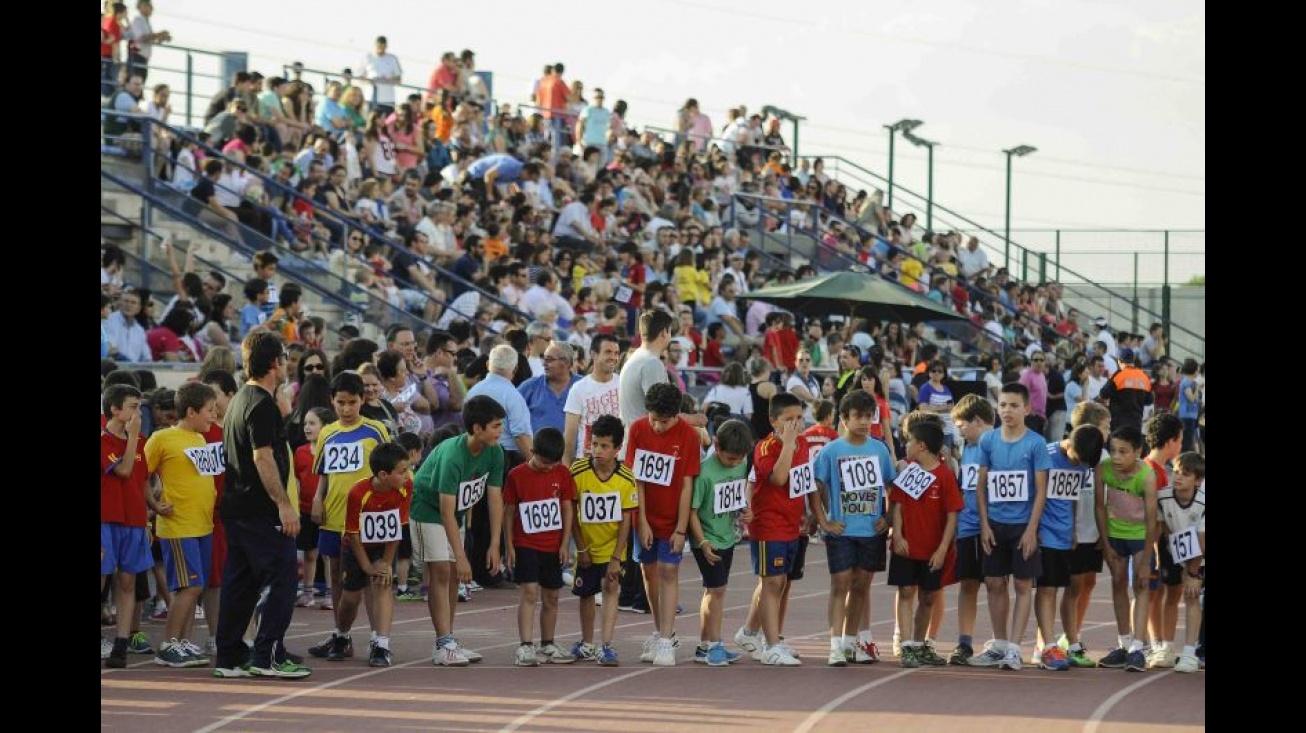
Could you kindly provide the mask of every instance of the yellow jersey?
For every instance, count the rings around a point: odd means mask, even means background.
[[[338,420],[322,428],[315,446],[314,473],[321,475],[325,488],[322,529],[344,533],[347,499],[350,489],[357,483],[372,476],[369,464],[371,453],[376,446],[391,439],[383,423],[361,416],[357,424],[345,428]]]
[[[213,514],[216,497],[215,477],[225,472],[226,462],[222,443],[208,443],[204,435],[178,425],[154,432],[146,443],[144,453],[148,471],[159,475],[163,488],[161,500],[173,506],[172,516],[157,515],[156,532],[158,537],[168,539],[198,537],[212,534],[214,530]]]
[[[584,458],[572,464],[570,471],[576,487],[576,518],[579,523],[582,540],[592,562],[596,564],[609,562],[616,548],[622,519],[624,512],[639,508],[638,495],[633,474],[627,466],[617,461],[616,471],[605,481],[600,480],[593,467],[591,458]],[[620,559],[627,559],[625,554]]]

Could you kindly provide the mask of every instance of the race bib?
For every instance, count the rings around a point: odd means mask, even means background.
[[[360,539],[365,544],[373,544],[397,541],[402,538],[402,528],[399,509],[395,508],[386,511],[361,513],[359,523]]]
[[[666,486],[671,486],[676,458],[672,456],[640,449],[636,449],[634,468],[635,478],[640,481]]]
[[[745,482],[743,478],[737,480],[721,482],[714,485],[714,514],[720,515],[743,510],[745,506]]]
[[[1053,469],[1049,471],[1047,490],[1047,498],[1052,499],[1072,501],[1078,501],[1084,478],[1084,472],[1079,470]]]
[[[960,468],[960,483],[962,491],[977,491],[979,467],[977,464],[963,464]]]
[[[222,443],[209,443],[202,447],[194,447],[185,449],[185,454],[192,463],[199,474],[203,476],[216,476],[225,473],[225,451]]]
[[[990,471],[987,478],[988,502],[993,503],[1016,502],[1024,502],[1029,500],[1028,474],[1023,471]]]
[[[1171,557],[1176,564],[1181,564],[1203,555],[1198,538],[1198,531],[1196,526],[1190,526],[1183,530],[1170,534],[1168,541]]]
[[[884,481],[878,456],[860,456],[858,457],[844,457],[839,459],[839,468],[841,483],[841,490],[845,492],[862,492],[876,489],[877,494],[884,486]]]
[[[361,441],[345,443],[328,443],[323,449],[323,472],[327,475],[357,472],[363,468],[363,446]]]
[[[623,285],[623,286],[618,287],[613,297],[614,300],[620,303],[629,303],[634,292],[632,287]]]
[[[924,469],[918,464],[912,463],[903,472],[899,473],[893,483],[900,489],[914,500],[919,500],[922,494],[936,482],[936,475]]]
[[[519,513],[524,531],[528,534],[535,534],[540,532],[561,530],[563,526],[559,499],[555,498],[527,502],[519,505]]]
[[[619,492],[601,493],[583,493],[581,499],[580,518],[581,524],[593,524],[617,522],[621,519],[621,504]]]
[[[456,496],[457,500],[456,511],[465,511],[478,502],[484,496],[489,474],[484,474],[478,478],[460,483]]]
[[[791,468],[789,476],[789,498],[794,499],[806,495],[815,491],[817,487],[814,478],[811,463],[807,463]]]

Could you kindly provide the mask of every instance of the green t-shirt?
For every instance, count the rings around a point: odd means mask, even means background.
[[[1103,478],[1106,494],[1108,537],[1127,540],[1146,540],[1147,527],[1145,521],[1145,485],[1147,477],[1154,473],[1146,461],[1139,460],[1139,469],[1128,479],[1117,475],[1113,465],[1110,460],[1102,462]]]
[[[732,548],[736,543],[736,518],[743,506],[745,480],[748,464],[744,461],[733,468],[725,468],[715,454],[701,464],[700,474],[696,477],[690,506],[697,512],[706,539],[711,542],[714,548]],[[729,510],[718,513],[722,507]]]
[[[269,90],[264,92],[258,96],[259,115],[265,119],[275,119],[276,113],[281,110],[281,102],[275,92]]]
[[[461,527],[466,511],[483,497],[489,487],[502,488],[504,475],[504,452],[499,445],[483,448],[478,456],[473,456],[468,448],[469,435],[461,435],[442,442],[425,460],[414,477],[414,489],[410,512],[410,520],[426,523],[440,523],[442,519],[440,509],[440,494],[447,494],[456,497],[456,518]]]

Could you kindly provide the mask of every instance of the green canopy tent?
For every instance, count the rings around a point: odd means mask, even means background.
[[[886,280],[875,273],[841,271],[780,285],[773,285],[748,293],[744,298],[760,300],[806,316],[824,318],[834,314],[847,315],[878,321],[888,320],[905,323],[944,321],[969,321],[962,315],[948,307]]]

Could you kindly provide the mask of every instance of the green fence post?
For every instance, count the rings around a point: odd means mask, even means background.
[[[1059,282],[1061,278],[1061,230],[1055,230],[1055,255],[1056,277],[1057,281]]]
[[[191,53],[187,52],[186,57],[186,102],[186,123],[188,127],[192,126],[193,77],[193,57]]]
[[[1138,332],[1138,325],[1139,293],[1138,291],[1139,277],[1139,255],[1136,251],[1133,255],[1133,292],[1131,312],[1131,332]]]
[[[793,164],[796,169],[799,152],[799,122],[796,118],[792,120],[793,130]]]
[[[1171,334],[1171,291],[1169,279],[1169,263],[1170,235],[1169,230],[1164,230],[1164,251],[1162,301],[1162,321],[1168,356]]]
[[[1039,252],[1039,283],[1047,283],[1047,257],[1045,252]]]

